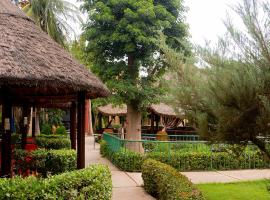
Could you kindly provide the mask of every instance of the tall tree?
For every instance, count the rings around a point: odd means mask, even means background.
[[[241,31],[236,28],[229,18],[225,24],[228,31],[227,37],[221,38],[216,48],[202,48],[198,51],[208,67],[190,71],[192,67],[187,67],[180,60],[177,65],[179,72],[175,84],[179,85],[177,91],[173,89],[173,93],[171,100],[177,108],[181,107],[184,108],[191,118],[197,125],[199,132],[208,139],[213,140],[224,141],[246,145],[250,140],[270,157],[269,145],[267,143],[269,134],[270,112],[270,39],[269,31],[270,17],[270,4],[266,1],[243,0],[241,4],[236,5],[233,9],[242,20],[244,27]],[[173,53],[168,53],[169,57],[175,57]],[[175,61],[170,63],[175,66]]]
[[[164,64],[162,54],[159,47],[157,39],[160,34],[161,29],[168,39],[173,39],[179,41],[185,41],[187,36],[187,25],[183,22],[179,16],[184,14],[179,9],[180,4],[171,4],[168,2],[177,2],[173,0],[165,1],[141,0],[136,1],[128,0],[94,0],[92,1],[84,0],[83,8],[88,12],[89,16],[88,21],[85,26],[85,35],[88,42],[87,52],[93,54],[95,59],[92,70],[97,73],[112,91],[114,99],[119,103],[126,103],[128,108],[127,115],[127,139],[140,139],[141,131],[141,114],[140,110],[154,101],[161,92],[159,87],[155,83],[158,77],[163,74],[167,66]],[[174,24],[178,24],[177,28],[172,29]],[[168,34],[170,29],[173,30],[171,35]],[[134,150],[139,151],[138,147],[134,147]],[[182,51],[189,51],[183,47]],[[168,10],[169,5],[173,6]]]
[[[34,19],[36,23],[40,26],[42,30],[49,34],[51,38],[61,45],[65,47],[66,45],[66,41],[70,34],[75,33],[73,28],[74,24],[82,22],[79,9],[74,5],[64,0],[28,0],[26,4],[23,5],[23,11],[29,16]]]

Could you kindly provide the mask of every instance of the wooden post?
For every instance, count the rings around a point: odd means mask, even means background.
[[[33,106],[32,115],[32,137],[35,138],[35,134],[36,132],[35,133],[36,129],[36,116],[35,118],[36,114],[36,108],[37,107]]]
[[[76,103],[74,102],[73,101],[70,109],[70,132],[71,148],[75,150],[76,150]]]
[[[90,124],[89,121],[90,123],[89,118],[89,108],[90,104],[89,106],[89,100],[85,100],[85,121],[86,119],[85,126],[85,131],[87,135],[90,135]]]
[[[154,134],[155,134],[154,127],[154,122],[155,118],[153,117],[155,117],[152,111],[151,114],[151,133]]]
[[[86,94],[83,90],[83,92],[78,92],[78,100],[77,109],[78,107],[77,122],[77,169],[81,169],[85,167],[85,104]]]
[[[12,152],[11,145],[11,129],[10,131],[11,123],[10,125],[12,114],[12,104],[10,100],[11,99],[5,99],[3,104],[2,107],[2,140],[1,159],[1,172],[2,170],[1,176],[4,177],[10,177],[12,176],[11,165],[11,156]]]
[[[22,129],[22,140],[21,145],[22,149],[25,149],[27,142],[28,125],[28,115],[29,111],[27,110],[31,109],[26,106],[24,106],[22,112],[22,117],[23,117],[21,125]]]
[[[100,132],[102,129],[102,115],[100,112],[98,115],[98,128]]]

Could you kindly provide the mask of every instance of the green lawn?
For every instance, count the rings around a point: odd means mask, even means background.
[[[201,184],[197,185],[198,187],[203,193],[207,200],[269,200],[270,198],[270,192],[267,191],[267,183],[266,179],[261,181],[240,182],[236,183],[227,183],[221,184],[223,183],[211,184]],[[269,185],[269,180],[268,183]]]

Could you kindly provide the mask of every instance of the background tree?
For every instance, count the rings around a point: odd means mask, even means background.
[[[176,82],[171,86],[180,85],[176,90],[172,89],[173,94],[170,99],[177,108],[181,107],[185,109],[188,115],[196,124],[200,133],[207,139],[212,140],[224,141],[246,145],[250,140],[269,156],[267,141],[269,136],[270,106],[269,96],[270,92],[270,32],[269,28],[270,20],[270,4],[265,1],[260,2],[249,0],[243,0],[243,2],[233,7],[233,10],[240,16],[245,28],[240,31],[235,27],[229,18],[225,24],[229,33],[223,39],[221,38],[216,48],[200,48],[199,52],[207,67],[203,69],[194,69],[194,67],[188,67],[180,61],[176,61],[175,56],[175,52],[170,52],[166,55],[174,59],[167,59],[172,65],[177,66],[178,70]]]
[[[42,30],[49,34],[51,38],[64,47],[66,46],[66,40],[72,33],[75,34],[73,28],[74,24],[82,22],[79,9],[74,5],[64,0],[28,0],[28,4],[24,4],[23,10],[27,15],[35,20],[36,24],[40,26]]]
[[[140,139],[141,131],[141,114],[140,110],[154,101],[160,95],[161,91],[157,84],[155,85],[157,78],[164,73],[166,66],[163,61],[157,39],[159,35],[159,30],[163,30],[168,40],[185,41],[187,36],[187,25],[181,20],[182,11],[180,7],[181,3],[173,0],[165,2],[166,1],[141,0],[137,1],[121,0],[99,0],[89,1],[85,0],[83,6],[84,10],[88,12],[89,17],[85,27],[84,33],[88,42],[87,51],[95,56],[94,65],[92,69],[96,74],[98,74],[111,90],[114,95],[115,102],[127,104],[127,120],[128,124],[127,131],[127,139]],[[167,34],[171,30],[171,35]],[[187,50],[182,48],[180,49],[183,51]]]

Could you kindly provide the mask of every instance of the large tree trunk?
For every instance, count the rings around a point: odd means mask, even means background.
[[[127,130],[126,139],[129,140],[141,140],[141,112],[132,105],[127,105],[127,122],[126,120]],[[129,142],[125,145],[127,145],[127,148],[131,150],[139,153],[143,153],[144,151],[143,147],[141,142]]]

